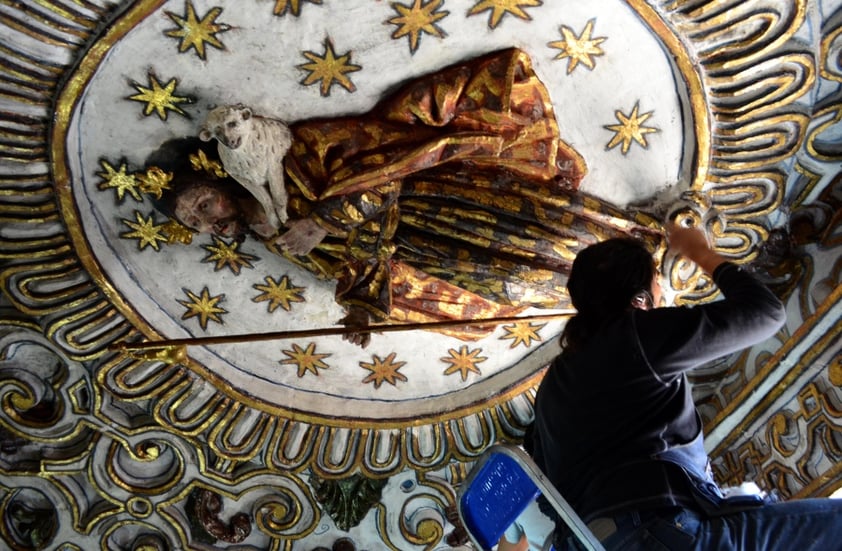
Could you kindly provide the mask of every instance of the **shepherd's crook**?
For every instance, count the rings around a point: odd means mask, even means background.
[[[184,348],[188,346],[247,343],[262,341],[374,332],[381,333],[415,330],[426,330],[470,326],[481,326],[538,321],[550,321],[566,318],[575,314],[575,310],[565,310],[551,314],[473,319],[448,320],[444,321],[373,325],[362,327],[336,327],[285,331],[174,339],[165,339],[138,343],[120,342],[111,344],[108,349],[119,351],[140,359],[163,361],[169,363],[175,363],[186,359]]]

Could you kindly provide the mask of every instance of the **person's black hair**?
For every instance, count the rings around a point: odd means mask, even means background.
[[[643,292],[648,293],[656,270],[652,254],[642,242],[629,238],[612,238],[590,246],[580,252],[575,258],[567,284],[572,304],[578,313],[567,322],[561,338],[565,353],[572,353],[579,349],[591,338],[596,335],[605,324],[628,310],[636,296]]]

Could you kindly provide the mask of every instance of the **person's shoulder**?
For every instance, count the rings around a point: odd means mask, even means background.
[[[566,355],[562,355],[561,360],[567,364],[566,368],[574,370],[581,369],[589,373],[593,373],[595,364],[605,364],[607,358],[627,349],[633,343],[635,322],[632,311],[627,311],[602,325],[576,352]]]
[[[696,306],[679,305],[664,306],[647,310],[634,310],[631,315],[633,319],[633,330],[643,342],[654,340],[670,339],[672,335],[685,331],[689,328],[696,327],[700,318],[703,314],[701,309]]]

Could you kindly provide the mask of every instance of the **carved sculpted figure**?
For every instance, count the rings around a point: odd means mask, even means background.
[[[291,144],[291,134],[286,124],[281,121],[254,115],[250,109],[242,105],[218,106],[209,112],[198,136],[204,141],[217,140],[219,156],[227,173],[249,191],[259,202],[266,213],[269,230],[259,233],[265,237],[274,233],[287,219],[286,205],[287,195],[284,185],[284,174],[283,159]]]
[[[570,303],[564,286],[573,259],[583,247],[611,236],[634,235],[648,239],[653,248],[660,240],[657,222],[642,215],[629,215],[600,200],[575,192],[586,168],[583,159],[562,140],[548,93],[533,71],[528,55],[516,49],[502,50],[410,81],[365,114],[291,124],[292,144],[285,159],[288,220],[277,236],[267,237],[272,214],[205,172],[184,168],[188,142],[182,142],[178,153],[170,143],[147,163],[175,173],[170,208],[181,222],[197,230],[232,237],[250,230],[263,237],[269,247],[320,276],[337,281],[336,300],[347,309],[346,325],[362,325],[373,319],[417,322],[513,315],[530,306],[565,307]],[[274,215],[283,217],[278,204]],[[458,336],[470,336],[470,328]]]

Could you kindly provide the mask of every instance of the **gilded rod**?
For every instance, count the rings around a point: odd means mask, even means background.
[[[567,318],[575,314],[575,310],[565,310],[550,314],[543,314],[522,316],[497,317],[468,320],[465,319],[393,324],[375,324],[364,327],[330,327],[300,330],[294,330],[260,333],[251,333],[230,335],[157,340],[138,343],[118,342],[110,345],[109,350],[134,351],[157,349],[168,347],[248,343],[263,341],[313,337],[375,332],[382,333],[416,330],[430,330],[469,326],[481,326],[540,321],[551,321]]]

